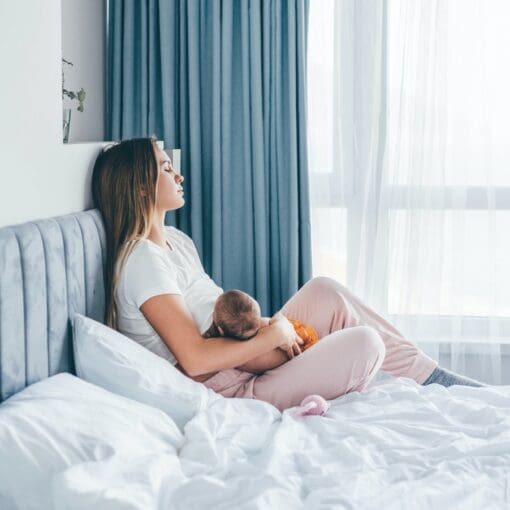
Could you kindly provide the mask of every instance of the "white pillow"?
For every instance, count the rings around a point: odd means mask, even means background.
[[[142,458],[165,455],[174,457],[184,442],[184,438],[173,421],[164,413],[157,409],[114,394],[84,381],[68,373],[62,373],[33,384],[6,400],[0,407],[0,508],[5,509],[17,508],[30,509],[54,508],[54,496],[66,474],[79,466],[100,466],[103,462],[115,459],[128,465]],[[87,489],[84,479],[83,492]]]
[[[108,390],[160,409],[169,415],[182,430],[187,422],[198,412],[206,408],[211,399],[224,398],[212,390],[186,376],[167,361],[118,332],[98,322],[79,314],[73,316],[75,368],[78,376]]]

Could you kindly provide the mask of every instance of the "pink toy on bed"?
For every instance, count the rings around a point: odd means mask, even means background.
[[[318,395],[309,395],[303,399],[300,405],[293,414],[293,416],[304,416],[313,415],[324,416],[328,410],[330,406],[326,400],[322,396]]]

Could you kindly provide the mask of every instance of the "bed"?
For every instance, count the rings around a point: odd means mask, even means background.
[[[478,508],[491,509],[510,508],[510,386],[494,386],[485,388],[420,386],[408,378],[376,378],[366,389],[334,399],[326,416],[294,417],[292,408],[282,413],[267,403],[246,399],[226,399],[184,377],[162,360],[99,324],[104,310],[103,266],[105,249],[103,225],[97,211],[92,210],[0,229],[0,458],[0,509],[198,509],[202,508],[237,509],[273,508],[280,509]]]

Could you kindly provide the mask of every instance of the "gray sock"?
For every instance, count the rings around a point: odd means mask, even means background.
[[[473,379],[460,375],[448,370],[438,366],[434,370],[431,374],[421,385],[428,385],[434,383],[436,383],[446,387],[454,385],[463,385],[468,386],[483,387],[487,385]]]

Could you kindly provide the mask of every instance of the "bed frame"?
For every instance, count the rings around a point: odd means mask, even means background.
[[[100,215],[96,209],[67,215],[0,228],[0,402],[31,384],[60,372],[75,373],[74,367],[70,319],[76,311],[102,322],[104,314],[104,298],[103,267],[106,247],[104,229]]]

